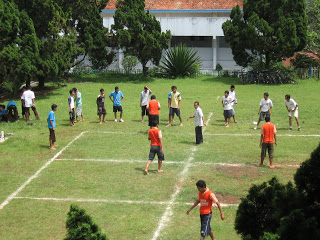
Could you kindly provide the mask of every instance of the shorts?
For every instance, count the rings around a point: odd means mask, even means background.
[[[270,115],[269,111],[265,112],[261,112],[260,114],[259,121],[263,121],[266,119],[264,118],[268,116],[269,118],[270,116]]]
[[[142,116],[147,115],[148,116],[149,115],[149,111],[146,107],[148,106],[141,106],[142,113],[141,111]]]
[[[122,106],[113,106],[113,111],[114,113],[118,112],[122,112],[123,110],[122,111]]]
[[[31,114],[30,113],[30,107],[24,107],[25,113]],[[34,113],[36,111],[36,107],[34,107],[32,105],[31,109],[33,110]]]
[[[74,121],[75,117],[75,114],[74,109],[73,107],[72,111],[69,112],[69,119],[72,121]]]
[[[24,116],[26,111],[25,107],[22,105],[22,115]]]
[[[174,116],[175,112],[177,116],[180,117],[180,109],[176,108],[174,108],[170,107],[169,114],[170,116]]]
[[[208,236],[209,234],[212,230],[210,224],[212,216],[212,211],[211,213],[202,215],[200,215],[201,225],[201,229],[200,233],[202,237]]]
[[[149,159],[147,160],[152,161],[153,161],[155,157],[156,153],[158,156],[158,161],[163,161],[165,160],[164,155],[163,153],[162,155],[162,147],[160,146],[153,146],[152,144],[150,148]]]
[[[266,156],[266,152],[268,148],[268,152],[269,158],[273,159],[274,148],[274,144],[272,143],[262,143],[261,156],[261,158],[265,158]]]
[[[233,114],[232,110],[224,110],[224,115],[225,119],[229,119],[230,118],[234,115]]]
[[[102,115],[106,115],[106,109],[104,105],[99,106],[99,104],[97,110],[97,115],[101,116]]]
[[[52,143],[56,142],[55,131],[49,128],[50,133],[49,138],[50,141],[52,141]]]
[[[76,109],[76,116],[82,116],[83,114],[82,109],[82,105],[78,105]]]
[[[294,112],[294,117],[297,118],[298,118],[298,112],[297,108]],[[288,116],[291,117],[292,117],[292,111],[290,111],[289,113],[288,111]]]
[[[159,124],[159,115],[149,115],[149,122],[148,126],[157,126],[155,125]]]

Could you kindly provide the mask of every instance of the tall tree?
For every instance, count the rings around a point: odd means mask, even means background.
[[[308,38],[307,45],[305,50],[309,52],[311,52],[318,56],[320,59],[320,0],[312,0],[307,3],[306,14],[307,12],[308,32]]]
[[[39,54],[38,47],[38,43],[33,23],[25,11],[20,11],[14,1],[6,1],[0,0],[0,34],[1,38],[0,43],[0,84],[3,84],[13,95],[17,91],[25,80],[36,72],[36,60]]]
[[[168,42],[171,38],[170,30],[165,33],[161,32],[161,26],[154,16],[150,15],[149,10],[145,11],[145,0],[119,0],[116,4],[116,10],[114,18],[114,23],[111,28],[114,33],[114,40],[118,45],[119,48],[123,48],[125,55],[129,55],[137,57],[143,67],[143,72],[145,76],[147,73],[147,64],[149,60],[156,65],[158,65],[162,56],[162,50],[168,48]]]
[[[266,70],[270,67],[271,62],[279,62],[285,57],[291,57],[296,52],[301,50],[305,47],[307,39],[307,30],[305,10],[305,0],[246,0],[243,5],[243,14],[238,5],[232,9],[230,17],[231,19],[225,22],[222,27],[224,32],[226,41],[230,43],[235,60],[238,65],[245,67],[255,59],[258,59],[264,63]]]

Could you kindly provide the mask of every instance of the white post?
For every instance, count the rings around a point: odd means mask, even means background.
[[[217,62],[217,41],[216,36],[213,36],[212,41],[213,58],[213,70],[215,70]]]

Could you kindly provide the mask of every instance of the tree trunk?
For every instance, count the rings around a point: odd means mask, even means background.
[[[143,75],[146,76],[147,76],[147,72],[148,68],[146,65],[148,63],[142,63],[143,69]]]
[[[41,89],[44,88],[45,81],[45,77],[41,76],[38,77],[39,83],[38,87]]]

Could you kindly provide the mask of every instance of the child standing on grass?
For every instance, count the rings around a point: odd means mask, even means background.
[[[51,107],[52,110],[49,113],[47,119],[48,126],[50,135],[49,136],[50,148],[51,150],[55,150],[56,148],[55,144],[56,140],[55,135],[56,122],[55,117],[55,111],[57,111],[57,105],[55,104],[54,103]]]
[[[156,153],[158,156],[158,172],[163,172],[163,170],[161,170],[162,162],[163,161],[165,160],[164,155],[164,151],[162,137],[162,133],[160,129],[158,129],[158,124],[154,122],[152,123],[154,123],[151,129],[149,130],[148,135],[148,140],[151,140],[151,144],[149,156],[149,161],[148,159],[145,171],[145,175],[148,175],[148,169],[151,163],[154,159]]]
[[[271,118],[273,103],[271,99],[269,99],[269,95],[268,92],[266,92],[264,93],[264,97],[260,102],[260,107],[258,112],[259,118],[256,127],[255,126],[254,130],[257,130],[259,125],[260,121],[264,121],[267,116],[270,118]]]
[[[74,90],[72,89],[69,91],[70,95],[68,99],[68,104],[69,114],[70,122],[70,126],[74,126],[75,115],[74,106]]]
[[[199,102],[194,102],[194,108],[196,109],[194,115],[191,116],[186,119],[187,121],[191,118],[195,118],[195,125],[196,141],[196,145],[198,145],[202,143],[203,142],[202,127],[202,126],[206,126],[205,120],[204,117],[202,110],[199,106]]]
[[[195,207],[200,203],[200,208],[201,230],[200,232],[201,236],[201,240],[204,240],[206,236],[210,236],[212,240],[215,240],[214,234],[212,229],[211,228],[210,224],[212,216],[212,204],[215,203],[218,207],[220,212],[221,220],[225,219],[222,209],[214,193],[207,188],[206,184],[203,180],[199,180],[196,184],[199,193],[197,197],[197,200],[193,205],[187,212],[187,214],[189,214],[191,210]]]
[[[234,85],[231,85],[230,89],[229,94],[230,97],[235,100],[231,105],[232,105],[233,117],[234,123],[237,123],[237,121],[235,117],[235,114],[234,105],[238,106],[237,105],[237,100],[236,96],[235,87]]]
[[[118,89],[120,88],[116,86],[115,89],[115,91],[111,92],[109,96],[110,99],[113,103],[114,121],[115,122],[117,122],[117,112],[120,112],[120,117],[119,122],[124,122],[124,120],[122,118],[123,114],[122,101],[124,97],[123,93]]]
[[[288,94],[286,95],[285,96],[285,105],[287,109],[288,113],[289,121],[289,130],[292,130],[292,116],[293,114],[295,118],[298,126],[298,131],[301,131],[300,122],[299,123],[298,112],[298,105],[294,99],[291,99],[290,95]]]
[[[97,107],[98,109],[97,115],[99,115],[100,124],[102,124],[102,121],[105,122],[106,122],[105,118],[106,114],[106,109],[104,104],[105,100],[105,98],[104,89],[100,89],[100,95],[98,95],[96,103],[97,103]],[[103,120],[101,119],[102,117],[101,117],[103,114]]]
[[[224,109],[225,126],[228,127],[229,127],[230,121],[230,119],[233,115],[232,107],[232,103],[236,100],[229,96],[229,91],[225,91],[225,96],[222,97],[222,105],[224,108]]]
[[[81,116],[82,120],[79,121],[85,121],[84,120],[84,118],[82,108],[82,97],[81,92],[79,92],[77,88],[74,88],[75,95],[76,107],[76,119],[75,123],[76,122],[78,121],[78,116]]]
[[[179,117],[180,121],[180,126],[183,126],[180,109],[181,103],[182,97],[181,99],[181,94],[177,91],[177,87],[176,86],[172,86],[172,92],[169,93],[168,98],[169,117],[169,122],[167,126],[165,127],[171,127],[171,123],[175,114]]]

